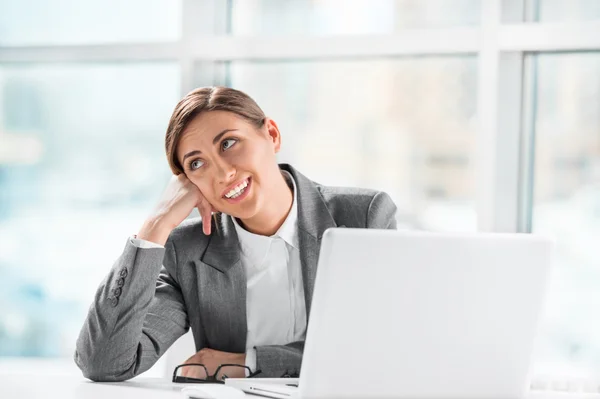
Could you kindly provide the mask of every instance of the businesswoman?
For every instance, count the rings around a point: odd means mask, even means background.
[[[168,162],[174,175],[157,206],[136,234],[128,238],[124,250],[98,289],[77,341],[75,361],[86,377],[96,381],[119,381],[131,378],[149,369],[168,348],[191,327],[197,351],[185,363],[203,363],[212,375],[220,364],[247,365],[251,371],[261,370],[259,377],[279,377],[286,373],[299,373],[313,290],[321,238],[326,229],[334,227],[378,228],[391,229],[396,227],[395,217],[396,207],[387,194],[367,189],[329,187],[313,182],[289,165],[277,163],[276,156],[282,144],[281,134],[275,121],[266,116],[257,104],[243,92],[223,87],[205,87],[190,92],[176,106],[167,129],[165,143]],[[184,220],[196,206],[202,218]],[[249,373],[241,367],[228,377],[242,377]]]

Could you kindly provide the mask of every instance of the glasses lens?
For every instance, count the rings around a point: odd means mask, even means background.
[[[244,378],[246,375],[246,368],[242,366],[224,366],[217,372],[216,379],[218,380],[222,380],[226,378]]]
[[[201,366],[181,366],[177,371],[177,377],[185,377],[199,379],[207,379],[207,374],[205,368]]]

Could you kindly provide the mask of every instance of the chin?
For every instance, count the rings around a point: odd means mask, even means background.
[[[227,214],[231,216],[242,220],[251,218],[255,216],[258,212],[258,206],[254,200],[251,204],[249,200],[249,203],[234,205],[233,206],[228,204],[227,209],[222,211],[222,212]]]
[[[230,210],[232,211],[223,212],[235,218],[243,220],[252,218],[256,213],[257,212],[251,212],[243,210],[237,209],[235,210]]]

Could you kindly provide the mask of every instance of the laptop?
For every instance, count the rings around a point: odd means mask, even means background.
[[[449,234],[344,228],[328,230],[323,236],[303,357],[299,379],[227,379],[225,383],[249,393],[278,399],[297,398],[352,398],[379,397],[443,399],[452,398],[485,398],[520,399],[528,393],[530,368],[535,336],[543,305],[550,269],[553,245],[548,239],[524,234]]]

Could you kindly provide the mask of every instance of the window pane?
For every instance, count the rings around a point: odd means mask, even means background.
[[[16,0],[14,1],[0,1],[0,45],[84,44],[89,43],[164,41],[176,40],[180,37],[181,23],[181,0],[84,0]]]
[[[284,138],[280,161],[292,163],[310,178],[325,184],[369,187],[387,191],[399,206],[398,219],[401,225],[434,230],[476,230],[472,157],[475,143],[476,91],[476,59],[472,57],[433,57],[353,61],[307,62],[270,62],[266,63],[234,62],[229,66],[231,86],[245,91],[254,98],[268,115],[278,122]]]
[[[537,0],[537,21],[550,22],[565,22],[572,21],[593,20],[600,19],[600,1],[596,0]]]
[[[231,15],[231,32],[236,35],[270,35],[293,34],[325,35],[334,34],[383,34],[413,28],[436,28],[479,24],[481,0],[359,0],[355,1],[335,0],[232,0]]]
[[[600,321],[598,314],[600,307],[600,253],[597,248],[600,241],[600,53],[581,53],[577,54],[545,54],[537,56],[531,55],[537,66],[535,117],[535,153],[532,220],[533,231],[555,237],[557,246],[556,257],[557,269],[552,283],[544,338],[539,363],[556,364],[581,370],[597,371],[600,367]]]
[[[180,96],[180,73],[176,63],[138,64],[0,66],[0,276],[0,356],[72,356],[76,338],[98,285],[123,249],[127,237],[136,232],[167,183],[170,173],[164,152],[164,134],[171,113]]]

